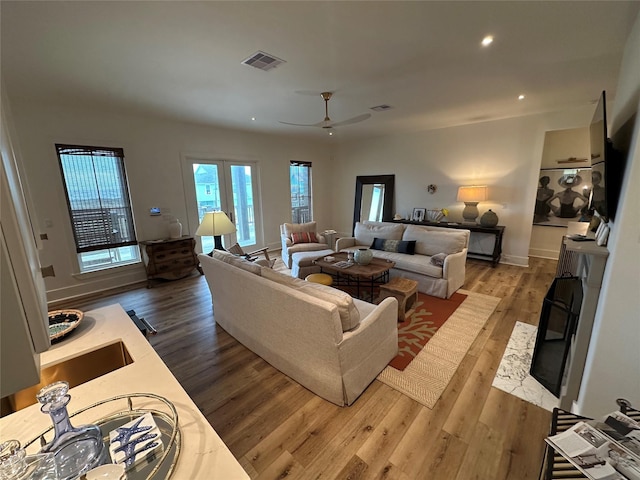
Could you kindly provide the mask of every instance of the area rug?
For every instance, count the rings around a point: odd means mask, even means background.
[[[414,313],[408,317],[406,321],[398,324],[398,341],[399,349],[398,354],[388,365],[399,370],[404,370],[442,326],[466,298],[465,294],[455,293],[448,299],[443,299],[427,295],[422,293],[418,293],[418,298],[414,306]]]
[[[433,337],[403,371],[387,366],[379,375],[377,379],[420,403],[428,408],[433,408],[455,373],[470,347],[499,303],[502,299],[482,294],[459,290],[466,298]]]
[[[517,321],[512,332],[494,379],[492,386],[526,401],[550,411],[559,406],[558,399],[529,374],[537,333],[536,326]]]

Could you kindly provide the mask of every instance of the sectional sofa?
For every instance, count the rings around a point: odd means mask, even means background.
[[[365,221],[356,223],[353,237],[340,237],[336,244],[336,251],[354,251],[360,248],[370,248],[375,257],[394,261],[396,266],[390,271],[390,277],[405,277],[418,282],[418,291],[441,298],[448,298],[464,284],[466,260],[470,234],[469,230],[440,227],[411,225],[398,223]]]
[[[340,406],[352,404],[396,354],[398,349],[397,316],[398,304],[396,298],[387,298],[377,305],[354,299],[347,294],[336,289],[303,281],[234,256],[226,252],[214,251],[212,257],[200,254],[199,259],[211,292],[215,322],[236,339],[276,368],[321,397]]]

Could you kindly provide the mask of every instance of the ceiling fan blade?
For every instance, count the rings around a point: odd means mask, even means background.
[[[321,126],[323,122],[312,124],[302,124],[294,123],[279,121],[279,123],[287,125],[297,126],[310,127]]]
[[[331,127],[335,127],[353,124],[356,123],[361,122],[371,117],[371,114],[367,113],[368,114],[362,114],[343,121],[331,123]]]

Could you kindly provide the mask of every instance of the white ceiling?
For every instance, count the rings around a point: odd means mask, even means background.
[[[328,133],[321,128],[287,126],[278,122],[317,123],[325,117],[321,91],[336,92],[329,104],[329,117],[338,122],[367,112],[373,114],[367,121],[335,129],[334,138],[345,139],[442,127],[584,106],[594,101],[603,89],[613,98],[624,43],[639,10],[640,2],[557,1],[385,2],[266,1],[252,2],[47,1],[37,2],[1,0],[1,75],[10,97],[120,111],[135,111],[206,124],[263,132],[324,137]],[[239,63],[260,49],[288,62],[267,73]],[[495,35],[495,43],[486,49],[479,45],[485,34]],[[395,108],[385,112],[372,112],[369,108],[384,103]]]

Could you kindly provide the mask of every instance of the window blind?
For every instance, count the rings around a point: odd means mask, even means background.
[[[80,146],[55,144],[62,174],[66,196],[76,247],[78,253],[135,245],[137,244],[125,170],[123,149],[119,148]]]

